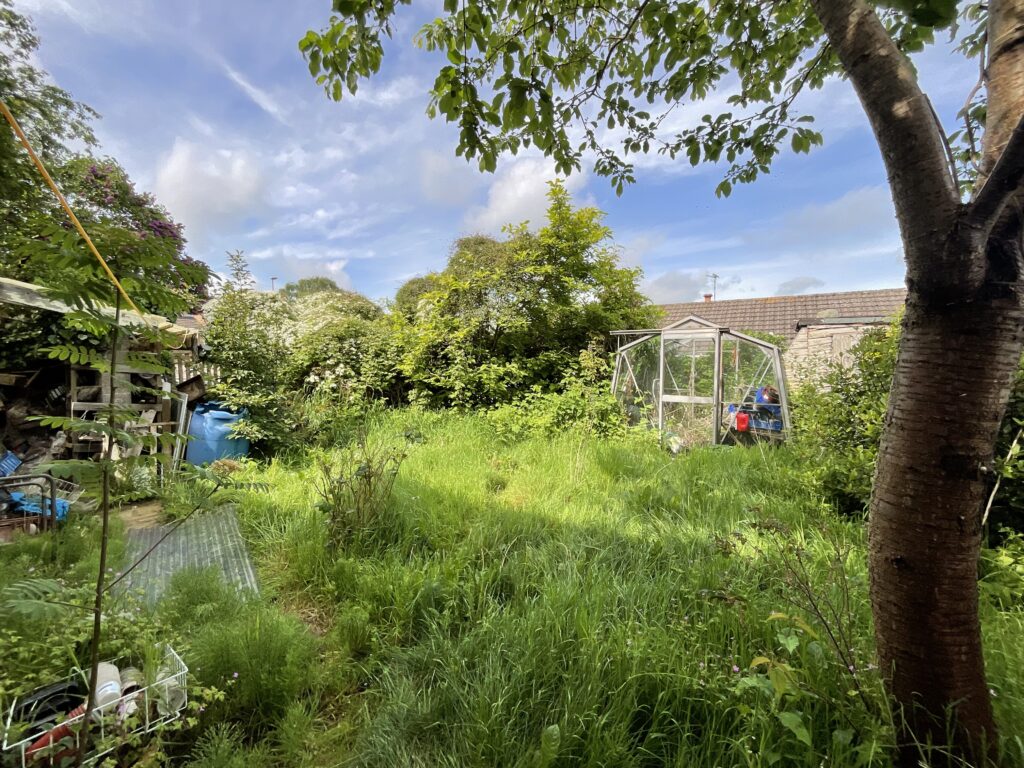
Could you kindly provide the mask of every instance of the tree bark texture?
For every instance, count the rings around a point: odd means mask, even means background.
[[[989,106],[978,195],[974,203],[962,204],[946,156],[939,124],[909,65],[866,0],[810,0],[869,117],[885,163],[902,236],[907,270],[908,299],[899,354],[877,465],[869,518],[870,589],[880,666],[903,717],[900,763],[917,766],[920,754],[914,742],[946,744],[952,731],[957,757],[980,763],[993,756],[997,733],[984,672],[977,585],[983,506],[991,480],[993,448],[1022,348],[1022,322],[1021,184],[1024,179],[1024,0],[990,0]]]
[[[913,740],[943,743],[948,739],[947,715],[954,717],[958,752],[977,762],[994,747],[996,731],[985,678],[978,610],[978,559],[981,542],[981,518],[989,484],[986,468],[991,466],[993,446],[1021,350],[1021,309],[1015,296],[990,301],[983,297],[939,308],[911,297],[905,315],[902,341],[876,473],[870,514],[869,559],[877,651],[893,697],[902,705],[907,727],[904,737],[904,763],[915,765],[919,756]]]

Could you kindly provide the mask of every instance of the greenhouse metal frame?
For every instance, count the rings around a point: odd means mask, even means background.
[[[662,329],[625,330],[612,333],[620,340],[611,387],[635,423],[646,423],[660,432],[666,442],[676,450],[704,443],[725,444],[783,440],[790,430],[791,423],[782,357],[778,347],[761,339],[717,325],[696,316],[690,316]]]

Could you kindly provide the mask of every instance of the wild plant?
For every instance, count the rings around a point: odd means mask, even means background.
[[[382,444],[372,447],[368,445],[364,433],[342,456],[338,462],[320,461],[320,477],[316,484],[316,490],[321,500],[316,507],[326,515],[330,544],[336,551],[344,548],[362,532],[373,527],[387,507],[400,468],[407,455],[405,450]]]

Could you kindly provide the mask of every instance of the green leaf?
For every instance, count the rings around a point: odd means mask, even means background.
[[[803,718],[801,713],[792,711],[778,713],[777,716],[782,725],[792,732],[800,742],[809,747],[813,746],[810,734],[804,723]]]
[[[780,644],[788,653],[792,654],[799,646],[800,641],[798,636],[791,630],[785,630],[778,633],[777,638]]]

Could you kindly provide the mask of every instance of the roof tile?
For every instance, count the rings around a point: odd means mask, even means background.
[[[694,302],[660,305],[665,312],[662,328],[692,315],[732,329],[774,333],[790,340],[796,335],[798,323],[813,319],[842,318],[856,318],[862,321],[867,318],[885,319],[895,314],[905,303],[906,288],[783,296],[703,302]]]

